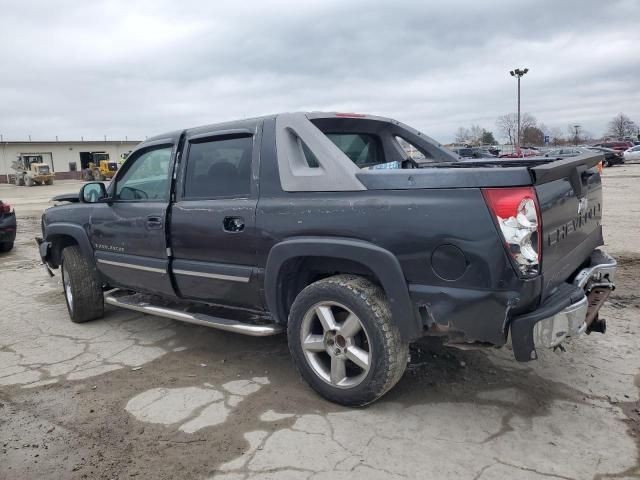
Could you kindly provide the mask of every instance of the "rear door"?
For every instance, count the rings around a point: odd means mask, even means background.
[[[541,210],[542,232],[542,271],[544,283],[544,297],[552,293],[555,287],[566,280],[589,256],[596,247],[603,244],[601,224],[602,216],[602,185],[597,163],[603,159],[602,155],[594,152],[552,162],[532,168],[536,190]]]
[[[176,200],[171,209],[171,227],[172,271],[180,296],[212,303],[230,304],[242,307],[261,307],[261,290],[256,269],[256,241],[255,214],[258,196],[257,174],[261,125],[254,125],[244,128],[187,132],[179,180],[176,189]]]
[[[133,153],[109,189],[114,202],[95,204],[89,223],[89,235],[94,248],[97,267],[113,286],[169,295],[174,294],[168,271],[168,259],[165,235],[170,186],[170,173],[175,150],[175,139],[167,139],[147,145]]]

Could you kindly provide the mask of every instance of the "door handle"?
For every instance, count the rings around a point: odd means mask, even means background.
[[[147,217],[147,227],[151,229],[161,229],[163,226],[162,216],[150,215],[148,216]]]
[[[245,226],[244,219],[241,217],[231,217],[229,216],[224,218],[223,223],[223,227],[225,231],[233,233],[237,233],[243,231]]]

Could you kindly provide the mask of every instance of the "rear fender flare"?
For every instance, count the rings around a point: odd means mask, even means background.
[[[304,257],[329,257],[350,260],[365,266],[375,274],[388,299],[393,319],[405,340],[412,340],[419,337],[422,331],[422,323],[414,308],[408,292],[407,283],[398,259],[390,252],[369,242],[345,238],[299,237],[280,242],[273,247],[268,255],[265,271],[265,297],[268,308],[276,321],[283,324],[287,323],[286,307],[282,301],[282,280],[281,273],[283,265],[289,260]]]

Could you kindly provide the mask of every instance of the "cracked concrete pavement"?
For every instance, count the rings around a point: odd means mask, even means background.
[[[301,382],[290,361],[284,337],[249,338],[108,307],[104,320],[79,325],[69,322],[58,275],[50,280],[39,265],[33,238],[39,231],[39,215],[52,195],[80,188],[77,182],[62,182],[50,187],[29,188],[0,185],[0,198],[15,204],[19,223],[16,249],[0,258],[0,479],[65,478],[195,478],[225,480],[293,479],[404,479],[408,478],[525,479],[551,478],[570,479],[639,478],[640,391],[640,296],[637,285],[640,274],[640,186],[640,165],[628,165],[604,171],[606,249],[620,260],[618,287],[601,313],[608,319],[608,334],[585,336],[567,346],[567,352],[546,352],[538,362],[518,365],[507,348],[478,351],[447,350],[436,342],[421,342],[412,349],[412,362],[400,384],[378,402],[366,409],[346,409],[323,401]]]

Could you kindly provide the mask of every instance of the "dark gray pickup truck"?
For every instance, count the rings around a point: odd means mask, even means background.
[[[82,322],[102,317],[105,304],[249,335],[272,335],[286,330],[293,360],[306,381],[325,398],[346,405],[363,405],[378,399],[400,379],[406,367],[409,343],[423,336],[444,336],[449,345],[511,345],[518,361],[535,360],[537,347],[554,347],[579,334],[606,330],[597,312],[613,288],[616,262],[602,251],[602,188],[598,165],[603,157],[596,153],[565,159],[544,158],[462,160],[422,133],[394,120],[369,115],[313,112],[281,114],[171,132],[140,143],[110,184],[86,183],[78,194],[58,197],[69,202],[48,209],[42,216],[42,238],[38,239],[41,256],[48,270],[60,268],[71,321]]]

